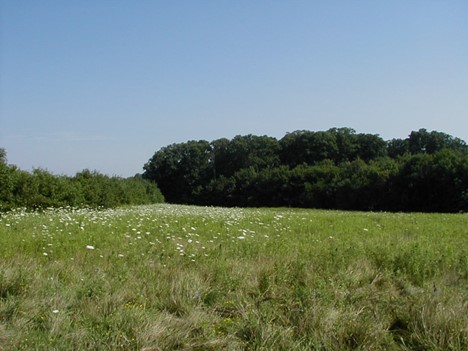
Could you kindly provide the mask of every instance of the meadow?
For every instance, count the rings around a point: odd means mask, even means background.
[[[466,214],[419,214],[330,211],[279,208],[273,209],[218,208],[159,204],[102,210],[63,208],[32,212],[19,209],[0,215],[0,350],[143,350],[148,351],[187,350],[468,350],[468,218]]]

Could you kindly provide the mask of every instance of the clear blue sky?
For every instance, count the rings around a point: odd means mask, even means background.
[[[172,143],[203,139],[208,140],[247,134],[267,135],[279,138],[294,130],[326,130],[333,127],[352,127],[358,132],[378,134],[385,139],[404,138],[413,130],[423,128],[445,132],[468,141],[468,1],[401,0],[383,1],[370,0],[244,1],[203,0],[137,1],[117,0],[52,1],[0,0],[1,21],[0,54],[0,145],[7,150],[9,162],[27,171],[39,166],[57,174],[72,174],[85,168],[94,169],[112,175],[130,176],[142,171],[142,166],[160,148]]]

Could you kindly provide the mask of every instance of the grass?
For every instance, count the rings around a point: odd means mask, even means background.
[[[136,350],[140,351],[191,350],[468,350],[468,217],[463,214],[415,214],[367,213],[289,209],[231,209],[162,205],[154,205],[101,211],[64,209],[28,213],[20,209],[0,216],[0,350]]]

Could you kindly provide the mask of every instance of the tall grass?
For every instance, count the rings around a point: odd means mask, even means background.
[[[0,349],[11,350],[359,350],[468,350],[468,240],[467,217],[462,214],[403,214],[277,209],[232,209],[161,205],[98,211],[93,210],[53,209],[41,213],[16,210],[0,217]]]

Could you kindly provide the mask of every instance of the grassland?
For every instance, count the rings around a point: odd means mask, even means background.
[[[232,209],[155,205],[101,211],[64,209],[30,213],[19,210],[0,215],[0,349],[9,350],[299,350],[468,350],[468,216],[463,214],[401,214],[279,209]]]

